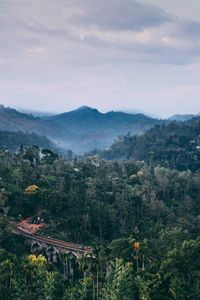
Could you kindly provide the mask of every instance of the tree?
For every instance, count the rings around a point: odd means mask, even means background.
[[[106,280],[104,288],[102,289],[101,298],[103,300],[134,300],[138,299],[138,292],[136,284],[134,278],[134,273],[133,264],[130,262],[126,263],[121,260],[122,259],[117,259],[111,263],[107,271]]]

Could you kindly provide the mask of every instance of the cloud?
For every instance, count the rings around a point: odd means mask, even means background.
[[[120,107],[121,100],[127,109],[133,107],[144,109],[145,105],[150,109],[150,104],[157,111],[163,107],[158,105],[158,96],[167,98],[163,91],[171,88],[175,90],[174,82],[179,86],[188,86],[187,93],[188,98],[190,89],[192,97],[197,94],[197,90],[192,87],[192,83],[197,77],[198,71],[195,66],[200,62],[199,52],[200,42],[200,23],[196,20],[185,19],[180,16],[177,9],[170,13],[162,9],[161,1],[154,1],[155,5],[151,5],[143,2],[134,0],[56,0],[8,0],[0,2],[0,79],[4,84],[0,84],[0,103],[7,99],[10,106],[12,101],[25,102],[29,99],[32,106],[34,102],[40,103],[45,107],[51,102],[53,109],[58,107],[57,103],[60,98],[60,110],[65,104],[66,99],[70,99],[70,109],[77,102],[77,106],[84,103],[93,106],[92,101],[96,100],[102,108]],[[186,66],[192,66],[188,72],[187,85],[184,77],[184,72]],[[173,92],[170,97],[178,99],[177,93]],[[166,68],[178,71],[166,73]],[[156,8],[156,2],[160,2],[160,8]],[[178,0],[174,0],[178,8]],[[154,70],[160,71],[154,75]],[[182,97],[184,92],[179,93]],[[199,80],[195,84],[200,84]]]
[[[142,4],[133,0],[119,0],[99,1],[101,0],[69,1],[60,0],[55,2],[51,0],[47,2],[43,0],[28,0],[30,1],[19,0],[17,4],[14,0],[8,0],[1,4],[0,21],[1,28],[0,31],[1,43],[0,50],[2,55],[6,57],[10,55],[24,56],[24,60],[29,53],[38,58],[39,54],[43,55],[44,53],[50,56],[58,56],[65,61],[67,56],[70,60],[75,63],[77,54],[77,61],[80,65],[80,58],[81,54],[85,62],[92,63],[96,51],[100,48],[104,53],[97,55],[97,59],[108,60],[113,60],[116,55],[111,53],[118,51],[117,60],[121,56],[120,61],[135,60],[143,60],[151,62],[177,64],[184,63],[188,63],[199,59],[200,29],[200,23],[192,21],[179,20],[176,16],[170,15],[163,10],[147,4]]]
[[[186,21],[179,20],[179,22],[177,22],[177,28],[175,30],[175,35],[184,38],[186,37],[190,39],[196,38],[200,38],[200,23],[196,21],[192,21],[184,20]]]
[[[83,2],[82,9],[82,13],[73,16],[72,19],[76,23],[89,26],[96,26],[99,28],[106,30],[141,30],[147,27],[157,26],[163,23],[168,22],[172,19],[170,16],[162,10],[152,6],[148,5],[144,5],[140,3],[133,0],[126,0],[126,3],[122,0],[114,0],[104,1],[92,0]]]

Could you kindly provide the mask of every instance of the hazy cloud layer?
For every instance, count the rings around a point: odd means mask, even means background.
[[[199,86],[200,80],[198,70],[200,55],[200,21],[197,17],[196,10],[198,4],[195,0],[195,10],[193,14],[189,2],[174,0],[175,11],[165,0],[110,0],[106,1],[100,0],[1,0],[0,5],[0,102],[13,106],[23,106],[43,110],[59,111],[68,110],[83,104],[94,106],[103,110],[112,109],[140,110],[165,116],[176,112],[200,112]],[[188,5],[190,18],[185,18],[184,14],[180,15],[179,10],[187,10]]]

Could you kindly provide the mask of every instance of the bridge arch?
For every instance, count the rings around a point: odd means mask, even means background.
[[[79,259],[80,256],[79,253],[72,250],[68,250],[70,251],[65,251],[65,253],[67,256],[71,256],[71,258],[74,257],[75,259]]]
[[[78,263],[79,256],[77,252],[70,250],[68,250],[62,253],[61,254],[61,260],[63,268],[64,277],[68,277],[73,276],[75,270]]]
[[[57,263],[59,259],[59,252],[57,248],[53,246],[48,246],[50,247],[46,248],[45,252],[48,262]]]
[[[35,253],[40,254],[41,254],[43,249],[42,244],[36,241],[33,241],[31,244],[31,253],[37,254]]]

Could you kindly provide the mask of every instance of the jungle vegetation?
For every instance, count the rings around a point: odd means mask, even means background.
[[[36,146],[28,148],[21,147],[16,153],[6,150],[0,150],[0,296],[0,300],[60,300],[98,299],[105,300],[192,300],[200,299],[200,234],[200,174],[198,166],[199,160],[189,159],[193,150],[185,138],[181,143],[186,146],[184,152],[180,150],[178,163],[174,165],[163,147],[164,133],[157,143],[160,132],[169,130],[168,124],[158,130],[154,149],[165,157],[165,163],[155,155],[146,160],[133,159],[125,160],[106,160],[97,155],[89,156],[82,159],[75,158],[68,160],[48,149],[42,149]],[[79,262],[72,260],[75,272],[69,276],[64,276],[62,267],[48,262],[44,256],[31,254],[22,238],[12,233],[11,224],[25,217],[33,215],[45,210],[49,217],[49,226],[38,233],[93,247],[94,256],[83,256]],[[190,140],[195,141],[195,152],[199,143],[193,133],[197,121],[193,121],[192,129],[183,126],[182,137],[191,135]],[[156,132],[153,128],[147,134],[146,154],[150,148],[150,137]],[[32,184],[38,187],[34,193],[25,192]],[[170,140],[173,145],[177,139],[180,147],[180,134]],[[3,212],[4,207],[10,207],[7,216]],[[171,147],[168,139],[168,146],[166,151]],[[142,143],[137,136],[136,141]],[[165,134],[167,140],[169,135]]]

